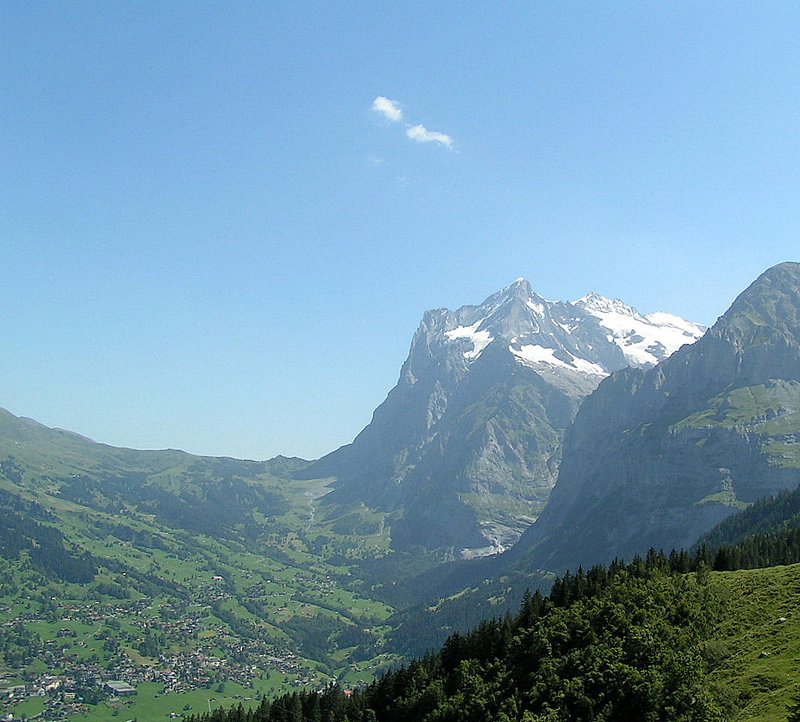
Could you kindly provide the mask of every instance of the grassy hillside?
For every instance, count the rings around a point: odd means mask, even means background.
[[[794,380],[774,379],[767,383],[736,388],[718,395],[709,401],[707,408],[692,414],[674,425],[673,432],[688,429],[700,430],[727,429],[748,434],[762,447],[771,465],[796,469],[800,464],[800,447],[797,443],[797,436],[800,431],[800,414],[797,410],[797,401],[800,396],[800,382]]]
[[[720,621],[712,639],[707,645],[707,653],[711,666],[709,681],[724,706],[729,720],[769,722],[784,722],[787,717],[787,706],[794,697],[800,694],[800,563],[796,565],[711,574],[711,585],[720,602]]]

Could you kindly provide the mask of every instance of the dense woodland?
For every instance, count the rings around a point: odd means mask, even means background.
[[[3,490],[0,490],[0,557],[7,559],[17,559],[23,551],[28,554],[32,567],[46,576],[63,581],[78,583],[85,583],[93,580],[97,570],[96,561],[87,553],[73,553],[65,547],[64,535],[56,528],[38,520],[49,521],[50,517],[44,509],[37,504],[25,501]]]
[[[784,491],[773,497],[763,498],[744,510],[728,518],[703,537],[697,545],[717,549],[727,546],[745,547],[747,551],[739,566],[730,568],[743,568],[788,563],[781,560],[780,553],[787,553],[790,559],[796,553],[797,543],[797,534],[786,534],[786,532],[800,530],[800,487],[790,491]],[[754,550],[758,547],[771,556],[761,556]],[[784,544],[788,545],[786,551],[781,550]]]

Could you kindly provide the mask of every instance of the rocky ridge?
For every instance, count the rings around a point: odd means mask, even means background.
[[[730,514],[761,497],[800,484],[800,263],[785,263],[768,270],[737,298],[733,305],[697,343],[683,348],[652,369],[627,368],[611,375],[586,399],[566,436],[560,472],[548,506],[510,554],[511,559],[524,557],[533,565],[556,570],[610,560],[656,548],[688,547],[703,533]]]

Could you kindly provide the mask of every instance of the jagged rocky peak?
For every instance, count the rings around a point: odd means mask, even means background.
[[[739,344],[751,342],[769,330],[775,337],[782,336],[787,342],[796,343],[800,340],[800,262],[784,262],[769,269],[760,276],[744,291],[738,296],[727,313],[720,319],[713,329],[717,335],[736,338]]]
[[[477,306],[472,305],[464,306],[453,312],[445,311],[441,312],[441,318],[446,319],[448,323],[443,333],[445,339],[463,349],[463,355],[466,360],[473,361],[478,358],[486,347],[497,339],[507,341],[532,334],[540,333],[547,324],[550,302],[534,292],[527,280],[519,278],[512,284],[487,298],[484,302]]]
[[[618,299],[610,299],[593,292],[573,302],[552,302],[535,292],[527,280],[520,278],[509,286],[490,296],[480,305],[464,306],[453,312],[442,309],[427,313],[422,325],[430,332],[436,327],[442,339],[458,349],[467,363],[477,360],[488,346],[499,339],[521,364],[551,372],[556,370],[601,378],[625,366],[651,366],[666,358],[683,345],[697,340],[706,331],[705,327],[671,314],[660,312],[644,315]]]

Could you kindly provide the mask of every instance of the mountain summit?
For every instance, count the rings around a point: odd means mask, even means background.
[[[759,498],[800,484],[800,263],[783,263],[764,272],[702,338],[649,370],[625,369],[605,380],[583,404],[565,440],[559,476],[548,505],[536,524],[526,532],[510,556],[529,555],[534,565],[559,570],[644,552],[649,548],[689,547],[700,535],[722,519]]]
[[[371,423],[350,443],[315,463],[305,474],[338,477],[324,504],[354,510],[365,504],[370,510],[382,512],[396,548],[423,547],[445,556],[477,556],[500,551],[513,543],[544,507],[555,479],[564,429],[570,424],[582,399],[612,372],[630,365],[649,366],[702,335],[703,327],[668,314],[644,316],[622,302],[591,294],[575,302],[552,302],[537,294],[526,279],[519,279],[479,304],[425,312],[396,386],[374,413]]]

